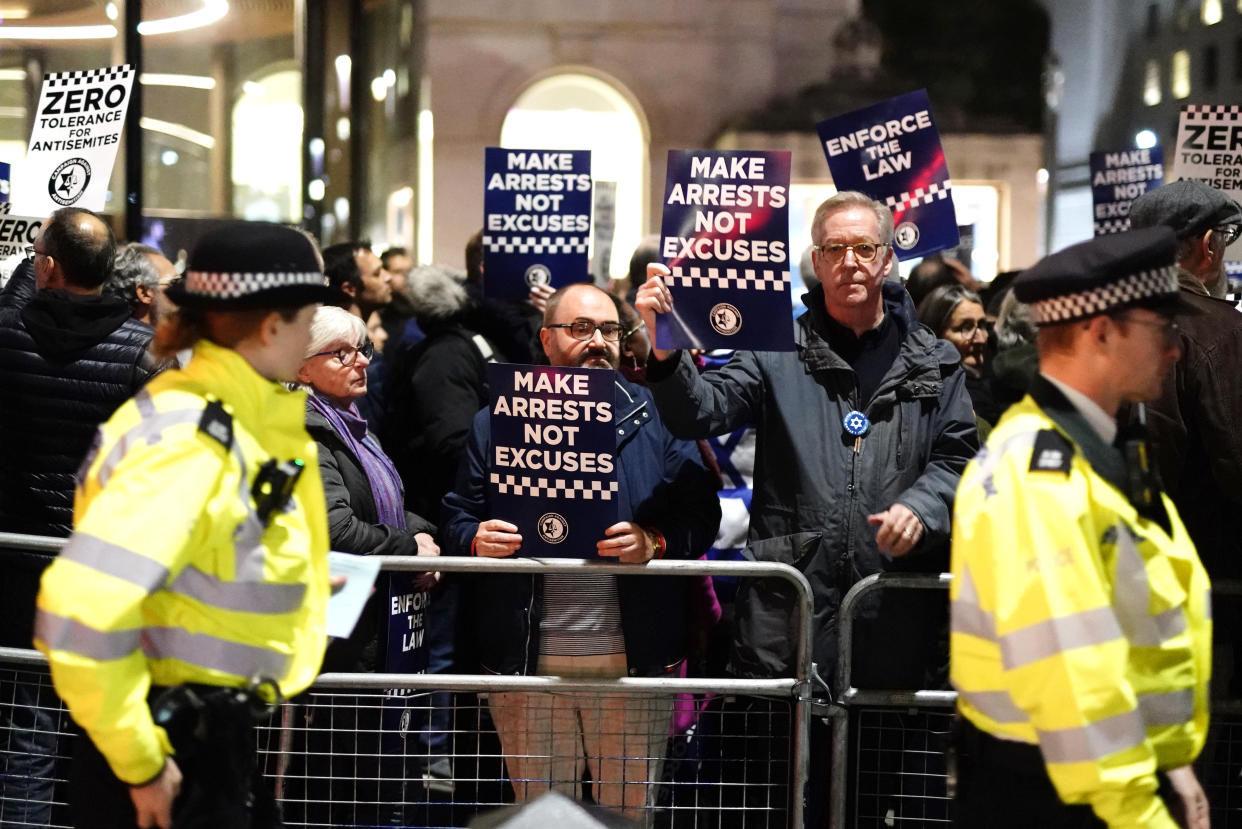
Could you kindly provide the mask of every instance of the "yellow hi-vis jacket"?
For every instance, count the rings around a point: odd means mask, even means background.
[[[138,785],[158,775],[171,748],[166,733],[153,723],[146,701],[151,684],[170,687],[187,682],[238,687],[256,675],[277,680],[283,693],[292,696],[307,687],[318,673],[326,643],[326,608],[329,591],[327,519],[315,445],[304,428],[305,398],[261,377],[235,352],[201,340],[185,370],[159,374],[103,426],[79,476],[73,537],[43,576],[37,609],[35,645],[48,656],[55,688],[121,781]],[[262,526],[251,490],[261,465],[271,459],[305,463],[290,502]]]
[[[957,490],[952,536],[951,632],[951,679],[959,695],[958,712],[978,728],[998,738],[1039,745],[1054,788],[1067,804],[1088,804],[1109,827],[1176,827],[1157,793],[1156,771],[1188,765],[1202,749],[1207,733],[1211,638],[1209,579],[1171,501],[1161,494],[1172,532],[1139,514],[1123,492],[1099,474],[1064,427],[1070,419],[1058,408],[1056,420],[1029,395],[1002,416],[979,455],[968,465]],[[1091,451],[1112,450],[1097,435]],[[1082,441],[1090,426],[1073,432]]]

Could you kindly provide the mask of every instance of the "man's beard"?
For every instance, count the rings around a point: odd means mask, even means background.
[[[578,367],[585,367],[602,368],[606,366],[597,365],[587,366],[587,363],[596,360],[601,360],[606,363],[608,368],[617,369],[619,364],[617,357],[609,350],[605,348],[592,348],[582,353],[579,359]]]

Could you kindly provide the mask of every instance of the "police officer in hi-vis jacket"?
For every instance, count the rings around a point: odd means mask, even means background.
[[[1207,730],[1211,632],[1208,577],[1173,505],[1151,472],[1139,405],[1132,420],[1117,422],[1119,408],[1154,398],[1180,350],[1171,313],[1179,301],[1172,231],[1159,227],[1100,237],[1051,255],[1018,277],[1014,284],[1017,299],[1030,304],[1037,322],[1040,370],[1027,396],[1001,417],[983,449],[966,469],[957,492],[952,535],[951,677],[958,694],[958,824],[970,827],[1208,827],[1208,803],[1190,765],[1203,747]]]
[[[298,231],[272,224],[228,223],[205,234],[190,257],[184,283],[167,291],[180,310],[161,321],[153,349],[163,356],[193,346],[186,368],[160,374],[104,423],[78,477],[73,536],[42,578],[34,644],[49,657],[54,685],[85,734],[77,743],[70,783],[73,819],[77,827],[279,827],[279,811],[257,772],[254,724],[267,704],[305,689],[318,673],[326,642],[328,528],[315,444],[305,430],[305,393],[287,391],[304,358],[316,304],[330,297],[314,245]]]

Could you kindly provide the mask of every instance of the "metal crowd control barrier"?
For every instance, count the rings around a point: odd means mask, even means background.
[[[828,712],[833,724],[829,815],[831,829],[870,825],[890,827],[949,825],[953,819],[946,784],[945,752],[957,696],[952,690],[865,690],[851,683],[855,613],[866,595],[882,589],[947,589],[953,577],[947,573],[926,575],[886,573],[871,575],[859,581],[843,598],[839,613],[839,656],[836,675],[837,699]],[[1212,721],[1206,744],[1194,766],[1209,799],[1212,826],[1242,826],[1242,699],[1212,698]],[[897,777],[899,790],[871,798],[904,805],[917,804],[919,815],[896,813],[862,814],[860,783],[851,793],[848,783],[851,771],[860,778],[870,764],[875,766],[874,776]],[[1219,581],[1213,584],[1213,603],[1242,600],[1242,581]],[[870,722],[860,717],[857,757],[851,762],[851,710],[869,714],[867,707],[881,709]],[[850,793],[855,803],[854,822],[849,821]],[[1236,683],[1242,665],[1232,665]]]
[[[793,584],[800,606],[796,639],[797,669],[794,677],[767,680],[642,678],[586,680],[539,676],[360,674],[322,673],[307,693],[282,706],[259,735],[261,762],[285,803],[287,825],[375,825],[360,816],[364,805],[382,820],[384,804],[405,803],[410,783],[425,787],[424,797],[451,789],[439,802],[458,808],[433,810],[425,803],[408,803],[421,809],[421,817],[406,825],[454,825],[483,806],[504,806],[506,775],[498,745],[483,748],[488,705],[452,703],[451,739],[479,745],[478,750],[455,758],[459,766],[447,780],[426,765],[433,755],[402,751],[403,760],[394,768],[380,744],[388,730],[383,711],[395,705],[401,706],[401,733],[431,730],[418,722],[437,708],[430,695],[446,692],[490,695],[535,691],[640,700],[691,694],[745,695],[793,706],[792,717],[757,709],[787,730],[790,747],[789,758],[762,758],[788,769],[770,776],[768,808],[756,807],[754,818],[769,826],[778,814],[792,827],[802,827],[807,784],[811,706],[811,590],[803,574],[786,564],[744,562],[652,561],[642,566],[572,559],[511,559],[378,557],[382,570],[394,572],[549,574],[599,573],[648,576],[729,576],[785,579]],[[23,751],[15,715],[24,704],[11,689],[27,687],[50,691],[45,659],[36,651],[0,648],[0,723],[4,769]],[[714,812],[712,797],[702,809],[697,789],[690,805],[654,805],[645,815],[655,825],[739,825],[738,819]],[[56,699],[52,705],[39,704],[60,739],[48,763],[56,769],[47,778],[62,787],[69,748],[67,716]],[[0,533],[0,552],[18,550],[56,553],[64,540]],[[353,810],[343,822],[330,808],[335,786],[353,798]],[[0,797],[0,824],[21,826],[20,804]],[[64,825],[64,804],[57,802],[51,826]],[[472,803],[462,803],[461,793],[479,795]],[[394,703],[393,688],[408,692]],[[754,786],[744,771],[741,786]],[[396,767],[399,780],[385,777]],[[375,803],[361,801],[363,789]],[[672,755],[659,763],[681,762]],[[740,825],[760,825],[743,819]]]

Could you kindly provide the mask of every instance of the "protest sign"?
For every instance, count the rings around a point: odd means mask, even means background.
[[[484,260],[484,293],[491,298],[525,299],[533,285],[550,285],[555,288],[591,279],[587,268],[591,207],[590,151],[513,150],[491,147],[485,150],[485,209],[483,238]]]
[[[26,157],[18,167],[11,198],[16,209],[28,214],[48,215],[60,207],[74,206],[96,211],[104,209],[107,190],[124,123],[133,81],[133,68],[125,65],[75,72],[49,73],[44,79]]]
[[[792,328],[788,323],[791,311],[788,224],[789,152],[677,150],[669,151],[661,239],[661,257],[672,273],[665,281],[674,299],[673,312],[657,316],[656,344],[663,348],[778,350],[794,350]]]
[[[1237,200],[1237,191],[1242,191],[1242,108],[1236,105],[1185,105],[1181,108],[1171,180],[1190,179],[1199,180]]]
[[[920,90],[818,123],[817,128],[837,190],[858,190],[889,206],[894,218],[894,252],[902,259],[917,257],[958,246],[959,237],[947,165],[925,90]]]
[[[0,203],[8,203],[10,200],[11,184],[11,165],[4,162],[0,162]]]
[[[607,286],[611,278],[611,262],[615,229],[616,199],[617,183],[610,181],[597,181],[594,187],[593,254],[591,264],[591,274],[596,285]]]
[[[595,543],[604,538],[604,530],[618,521],[618,486],[615,466],[614,397],[615,372],[603,369],[489,364],[491,443],[487,484],[489,516],[516,524],[523,539],[519,555],[538,557],[595,557]]]
[[[387,583],[388,601],[386,605],[388,631],[385,670],[390,673],[419,674],[426,672],[429,661],[429,647],[425,639],[427,627],[427,615],[431,602],[430,592],[413,590],[413,582],[421,573],[387,573],[380,580]],[[409,692],[393,689],[388,695],[405,695]]]
[[[22,216],[0,213],[0,260],[24,253],[25,248],[33,245],[35,240],[38,236],[42,225],[45,219],[27,216]]]
[[[1093,152],[1089,156],[1094,214],[1094,235],[1098,236],[1128,230],[1130,226],[1129,214],[1131,203],[1144,193],[1161,185],[1163,177],[1162,148],[1158,147],[1111,152]]]

